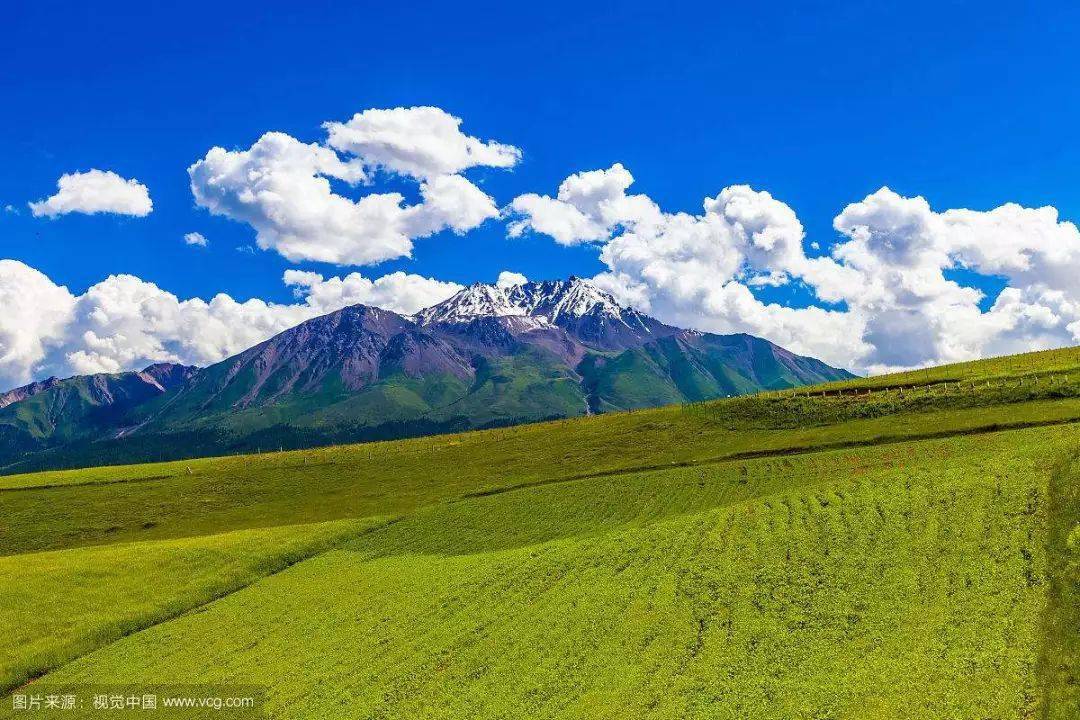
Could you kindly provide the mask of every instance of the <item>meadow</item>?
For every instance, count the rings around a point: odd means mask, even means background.
[[[0,651],[0,682],[6,687],[17,686],[89,651],[199,606],[325,550],[378,524],[377,518],[369,521],[338,521],[312,525],[248,530],[173,540],[113,544],[92,548],[0,557],[0,587],[5,588],[5,601],[0,608],[0,625],[9,633]]]
[[[1,680],[8,691],[118,683],[245,683],[264,687],[268,717],[479,718],[1080,718],[1080,352],[1065,350],[724,401],[394,442],[0,478],[0,576]]]

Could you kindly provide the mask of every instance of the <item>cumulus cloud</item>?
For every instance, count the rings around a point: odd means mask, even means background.
[[[838,289],[846,279],[845,269],[830,259],[808,258],[803,249],[804,229],[792,209],[769,194],[744,186],[732,186],[703,201],[701,213],[666,213],[647,195],[628,193],[634,177],[619,163],[610,168],[573,174],[561,183],[555,197],[530,194],[517,197],[507,209],[510,236],[531,232],[547,234],[561,244],[595,243],[600,249],[600,260],[609,268],[593,280],[621,301],[676,325],[717,332],[748,332],[764,336],[795,350],[840,362],[862,351],[863,344],[859,337],[839,336],[846,318],[841,311],[830,308],[792,308],[760,301],[750,288],[788,284],[795,279],[819,284],[832,301],[838,300]],[[819,332],[805,333],[805,324],[814,323]]]
[[[462,289],[462,285],[398,271],[371,280],[358,273],[326,279],[319,273],[294,270],[286,270],[283,279],[286,285],[293,287],[295,295],[320,313],[328,312],[354,304],[372,305],[406,315],[412,315],[420,310],[443,301]]]
[[[846,301],[863,322],[863,333],[874,348],[862,361],[872,370],[965,360],[977,357],[1072,344],[1080,340],[1080,287],[1074,282],[1080,269],[1080,234],[1074,224],[1061,221],[1055,208],[1026,208],[1010,203],[988,211],[952,209],[936,213],[923,197],[908,198],[884,188],[849,206],[838,215],[833,224],[846,239],[833,248],[833,257],[855,271],[858,281],[846,287]],[[961,268],[1006,279],[1006,287],[985,312],[980,307],[984,293],[947,277],[946,272]]]
[[[250,224],[256,231],[256,242],[261,249],[273,249],[292,261],[309,259],[327,262],[365,264],[408,254],[411,250],[411,240],[400,231],[402,197],[398,194],[369,195],[356,202],[332,190],[330,177],[353,185],[366,178],[362,167],[342,161],[333,151],[315,144],[305,144],[283,133],[266,133],[246,151],[230,151],[216,146],[188,169],[192,190],[197,204],[212,213]]]
[[[548,235],[564,246],[606,240],[621,225],[654,224],[663,220],[659,208],[645,195],[627,196],[626,191],[633,182],[633,176],[618,162],[608,169],[583,172],[572,175],[561,183],[555,198],[530,193],[519,196],[512,201],[508,209],[513,218],[508,227],[509,233],[513,238],[532,231]]]
[[[327,279],[315,273],[286,271],[283,281],[294,289],[296,303],[273,303],[258,299],[239,301],[224,293],[207,300],[196,298],[184,299],[132,275],[112,275],[78,296],[33,268],[14,260],[0,260],[0,304],[7,312],[0,314],[0,386],[5,389],[50,375],[60,376],[139,369],[154,362],[167,361],[206,365],[226,358],[305,320],[356,303],[371,304],[408,314],[447,298],[462,287],[417,275],[397,272],[371,280],[357,273]]]
[[[326,122],[323,126],[328,134],[327,144],[336,150],[362,159],[365,166],[420,179],[457,174],[471,167],[482,166],[506,168],[514,166],[521,159],[521,151],[516,147],[492,141],[486,142],[460,132],[462,120],[436,107],[399,108],[390,109],[370,109],[356,114],[347,122]]]
[[[523,274],[510,271],[503,271],[499,274],[496,285],[501,288],[507,288],[527,284],[528,278]]]
[[[433,107],[364,111],[345,123],[326,123],[327,144],[304,143],[282,132],[268,132],[247,150],[228,150],[216,146],[188,169],[195,202],[212,213],[246,223],[254,227],[259,248],[276,251],[291,261],[312,260],[345,265],[365,265],[411,255],[414,240],[447,230],[462,234],[499,215],[494,200],[459,172],[474,166],[508,167],[517,162],[520,152],[510,146],[483,142],[460,132],[461,120]],[[378,170],[416,181],[420,202],[409,205],[400,191],[370,192],[355,199],[339,191],[332,180],[357,190],[376,181]]]
[[[1010,203],[988,211],[957,209],[935,212],[923,197],[905,198],[885,188],[842,210],[833,223],[841,238],[824,257],[805,254],[805,229],[792,209],[768,193],[736,184],[703,201],[701,213],[667,213],[646,196],[627,193],[634,178],[618,163],[610,168],[571,175],[561,184],[555,197],[528,194],[517,197],[507,209],[510,236],[540,232],[563,244],[594,243],[607,270],[593,279],[617,298],[670,323],[717,332],[749,332],[840,366],[874,372],[1080,342],[1080,236],[1074,224],[1061,221],[1053,208],[1025,208]],[[979,289],[951,280],[948,272],[959,269],[1006,278],[1007,286],[986,311],[979,307],[985,298]],[[807,306],[794,307],[760,299],[761,288],[801,284],[816,301]]]
[[[199,232],[191,232],[184,235],[184,240],[185,244],[192,246],[204,247],[208,246],[208,239]]]
[[[427,236],[444,229],[451,229],[460,235],[480,225],[486,220],[498,216],[498,211],[492,198],[484,193],[463,176],[446,175],[433,178],[421,184],[419,189],[423,202],[406,209],[403,214],[405,233],[413,237]]]
[[[50,345],[65,329],[70,319],[76,300],[66,288],[56,285],[44,274],[18,261],[12,260],[0,260],[0,307],[5,308],[0,314],[0,388],[29,380],[36,370],[36,366],[47,354]]]
[[[125,179],[114,172],[92,169],[86,172],[79,172],[62,175],[57,182],[57,193],[41,201],[28,203],[34,217],[54,217],[71,213],[93,214],[108,213],[141,217],[149,215],[153,207],[147,187],[134,179]]]

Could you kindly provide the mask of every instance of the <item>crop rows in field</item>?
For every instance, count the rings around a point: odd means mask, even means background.
[[[0,588],[4,601],[0,606],[0,625],[6,637],[0,648],[0,691],[7,691],[100,647],[216,599],[377,526],[382,519],[340,521],[307,526],[248,530],[183,539],[120,544],[0,557]]]
[[[1025,431],[573,481],[438,504],[214,603],[204,612],[162,625],[90,654],[49,677],[50,682],[92,681],[119,676],[157,683],[177,674],[204,682],[242,676],[269,685],[272,715],[284,717],[330,717],[344,702],[353,716],[398,717],[1025,717],[1042,709],[1037,673],[1048,568],[1044,550],[1048,480],[1071,428]]]

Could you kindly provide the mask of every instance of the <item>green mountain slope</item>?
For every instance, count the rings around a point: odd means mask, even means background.
[[[78,376],[62,380],[53,378],[45,383],[20,388],[0,396],[0,458],[9,458],[86,438],[102,438],[122,433],[138,425],[145,418],[147,410],[163,397],[174,392],[192,376],[195,368],[169,364],[157,364],[138,372]]]
[[[717,335],[694,333],[680,333],[625,351],[614,357],[591,355],[580,366],[589,394],[590,405],[596,412],[658,406],[664,404],[699,401],[769,390],[811,385],[854,376],[810,358],[799,357],[762,339],[747,335]]]

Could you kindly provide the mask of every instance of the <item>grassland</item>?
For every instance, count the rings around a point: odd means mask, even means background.
[[[45,673],[28,687],[81,686],[86,683],[241,682],[265,686],[270,717],[503,718],[1074,718],[1080,716],[1080,372],[1080,352],[1068,350],[816,388],[810,397],[780,394],[392,443],[0,478],[0,595],[17,599],[0,609],[5,687]]]
[[[241,531],[174,540],[114,544],[97,547],[13,555],[0,558],[0,586],[4,591],[4,602],[0,607],[0,625],[9,634],[0,649],[0,681],[6,688],[19,685],[81,655],[144,628],[193,609],[379,525],[379,518]]]

